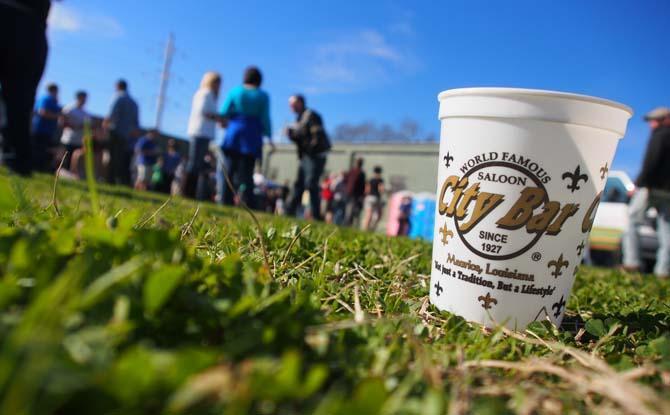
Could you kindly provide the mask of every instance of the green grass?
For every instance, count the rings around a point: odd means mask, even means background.
[[[427,300],[431,253],[427,243],[259,215],[260,229],[246,212],[104,186],[98,187],[99,207],[94,207],[84,184],[60,182],[54,199],[52,177],[19,179],[0,174],[0,414],[316,414],[569,413],[670,413],[670,283],[650,276],[626,275],[607,269],[585,268],[579,272],[563,328],[534,322],[525,333],[512,333],[503,329],[487,330],[432,307]]]

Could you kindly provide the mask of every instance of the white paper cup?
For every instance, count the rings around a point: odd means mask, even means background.
[[[441,131],[436,213],[430,293],[430,301],[439,308],[487,326],[503,324],[512,329],[523,329],[531,322],[548,318],[557,325],[561,323],[577,270],[582,258],[594,217],[619,140],[625,133],[627,121],[633,113],[630,108],[614,102],[582,95],[538,90],[498,88],[468,88],[444,91],[439,95]]]

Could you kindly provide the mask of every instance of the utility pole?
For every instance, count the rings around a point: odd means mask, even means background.
[[[175,52],[174,41],[174,35],[170,32],[165,51],[165,57],[161,77],[157,105],[155,124],[156,129],[160,130],[166,95],[168,83],[170,76],[170,69],[174,52]]]

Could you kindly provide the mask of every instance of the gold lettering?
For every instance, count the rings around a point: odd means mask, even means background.
[[[526,226],[528,233],[540,233],[545,231],[551,222],[556,216],[560,210],[560,202],[551,201],[546,203],[543,209],[543,212],[534,217],[530,218]]]
[[[452,175],[445,180],[442,186],[440,194],[438,210],[440,215],[446,215],[448,208],[448,204],[444,202],[444,198],[447,191],[450,187],[455,187],[458,181],[458,176]],[[453,198],[452,202],[457,198]]]
[[[592,203],[587,211],[585,216],[582,222],[582,233],[586,233],[590,231],[593,225],[593,223],[598,206],[599,206],[602,193],[602,190],[596,197]]]
[[[541,205],[546,194],[544,190],[540,188],[525,188],[521,193],[521,195],[517,201],[505,216],[496,222],[500,228],[511,230],[519,229],[525,225],[532,216],[534,209]]]
[[[467,210],[468,206],[472,200],[477,198],[479,193],[479,183],[476,183],[469,188],[464,192],[460,202],[456,211],[455,217],[458,219],[464,218],[467,214]]]
[[[548,235],[556,235],[561,232],[562,227],[566,220],[576,214],[579,209],[579,204],[566,204],[562,209],[560,214],[556,220],[547,228],[546,233]]]
[[[496,207],[504,200],[504,195],[482,192],[477,196],[474,210],[470,221],[459,226],[459,227],[463,233],[467,233],[491,212]]]
[[[455,188],[454,194],[447,210],[447,216],[453,216],[456,210],[457,205],[463,193],[463,189],[468,186],[469,180],[466,176],[459,181]]]
[[[522,190],[519,197],[505,215],[496,222],[499,228],[510,230],[516,230],[525,226],[528,233],[545,233],[549,235],[556,235],[560,233],[565,222],[579,211],[579,204],[567,204],[561,208],[561,202],[553,201],[546,201],[547,197],[545,189],[538,187],[529,187]],[[469,181],[468,177],[459,178],[456,174],[445,179],[440,190],[438,205],[439,214],[468,222],[459,224],[459,228],[462,233],[468,233],[501,204],[505,199],[504,195],[480,191],[480,183],[475,183],[468,187]],[[582,223],[583,232],[590,230],[598,203],[600,194],[598,198],[594,201]],[[542,212],[536,215],[533,212],[542,205]],[[470,213],[470,205],[475,205]],[[446,196],[451,191],[451,197]]]

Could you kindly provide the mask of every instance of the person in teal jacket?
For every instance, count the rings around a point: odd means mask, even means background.
[[[231,206],[234,202],[234,195],[226,181],[224,171],[230,179],[236,191],[240,192],[242,200],[251,208],[255,207],[253,196],[253,175],[256,161],[262,159],[263,137],[271,138],[271,123],[269,113],[269,97],[267,93],[259,88],[262,82],[262,75],[259,69],[253,66],[246,69],[244,74],[243,85],[234,88],[229,92],[221,109],[221,114],[227,121],[227,127],[224,136],[218,143],[223,155],[217,164],[217,202]]]

